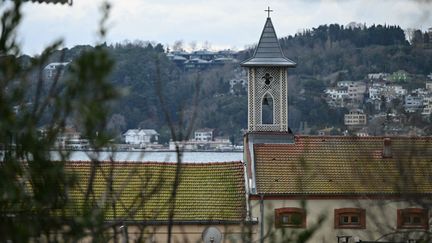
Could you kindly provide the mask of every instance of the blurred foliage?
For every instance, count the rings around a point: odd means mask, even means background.
[[[59,74],[51,80],[45,80],[42,75],[42,71],[48,61],[54,59],[62,63],[65,59],[65,53],[56,51],[62,44],[61,40],[48,47],[40,56],[32,58],[20,55],[20,48],[17,42],[17,30],[22,18],[20,1],[14,1],[5,8],[1,18],[2,30],[0,40],[0,159],[0,242],[19,242],[42,241],[47,242],[76,241],[90,234],[95,240],[104,240],[103,211],[92,205],[83,210],[83,214],[75,217],[66,217],[65,206],[72,203],[68,197],[68,191],[76,185],[75,175],[65,172],[64,164],[70,154],[62,152],[60,161],[52,161],[50,154],[58,136],[62,134],[68,124],[72,124],[80,129],[90,141],[92,148],[97,149],[107,145],[110,138],[104,132],[109,108],[108,103],[118,96],[118,92],[107,79],[114,62],[103,45],[98,45],[90,50],[81,51],[69,66],[68,75],[60,79]],[[109,3],[104,3],[102,7],[103,21],[108,17]],[[105,22],[101,21],[101,30]],[[101,32],[101,39],[105,38]]]

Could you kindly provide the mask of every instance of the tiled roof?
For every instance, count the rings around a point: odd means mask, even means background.
[[[94,182],[94,202],[99,205],[103,205],[103,201],[109,198],[108,188],[111,168],[113,181],[112,187],[113,191],[112,196],[115,200],[115,211],[111,204],[107,202],[105,220],[145,221],[150,222],[168,220],[169,199],[171,194],[176,168],[176,163],[115,162],[112,168],[110,162],[102,162],[97,170]],[[245,213],[245,197],[243,163],[239,162],[225,162],[223,163],[207,163],[197,164],[183,163],[181,167],[181,181],[178,187],[175,203],[174,222],[203,221],[219,222],[243,221]],[[87,184],[89,180],[91,168],[91,162],[70,162],[65,165],[67,171],[74,171],[78,177],[78,187],[70,192],[70,197],[75,203],[67,210],[72,213],[80,212],[83,206]]]
[[[390,138],[391,157],[383,157],[384,137],[342,137],[296,136],[293,144],[255,144],[255,171],[257,192],[267,194],[301,195],[352,194],[389,194],[393,195],[406,194],[432,194],[432,138],[420,138],[394,137]]]
[[[270,18],[267,18],[264,28],[254,54],[253,57],[243,62],[241,65],[246,67],[251,66],[278,66],[295,67],[296,63],[289,59],[285,57],[280,46],[274,27]]]

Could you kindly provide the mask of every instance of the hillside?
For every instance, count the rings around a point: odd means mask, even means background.
[[[246,128],[247,118],[247,100],[245,88],[238,87],[236,92],[230,92],[230,80],[242,74],[238,64],[231,63],[201,70],[185,70],[168,59],[162,45],[145,42],[135,42],[106,46],[116,63],[111,75],[112,81],[124,95],[112,105],[112,114],[107,126],[114,133],[118,135],[130,128],[155,128],[161,135],[161,141],[166,142],[171,138],[165,115],[169,114],[171,121],[178,127],[184,127],[192,121],[196,111],[195,128],[205,127],[216,128],[216,136],[225,136],[236,142],[240,142],[242,138],[241,129]],[[328,126],[343,127],[343,116],[347,111],[343,109],[330,108],[322,98],[324,88],[342,80],[363,80],[368,73],[404,71],[426,81],[426,75],[432,72],[432,48],[428,39],[409,43],[406,39],[403,30],[396,26],[377,26],[348,28],[335,24],[320,26],[295,35],[281,38],[280,43],[286,56],[297,62],[298,67],[289,71],[289,123],[292,130],[296,133],[302,124],[306,123],[315,130]],[[52,57],[51,61],[58,61],[64,53],[63,60],[71,60],[83,50],[90,47],[86,45],[60,51]],[[250,56],[252,49],[237,53],[240,61]],[[405,85],[418,85],[414,83]]]

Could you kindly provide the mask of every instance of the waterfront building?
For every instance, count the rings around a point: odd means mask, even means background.
[[[170,141],[169,144],[169,150],[172,151],[176,151],[176,147],[178,147],[183,150],[188,151],[230,151],[234,150],[234,147],[229,139],[225,138],[216,138],[213,140],[208,140],[210,141],[205,140],[201,141],[196,140],[180,141]]]
[[[137,145],[148,145],[153,143],[157,143],[159,134],[153,129],[129,129],[123,134],[124,138],[126,144]]]
[[[194,140],[197,141],[213,141],[213,135],[214,129],[206,128],[202,128],[204,129],[199,129],[194,132]]]
[[[81,133],[77,131],[74,127],[66,127],[64,131],[56,137],[55,147],[60,149],[73,150],[86,150],[90,148],[90,145],[89,140],[81,137]]]
[[[65,71],[66,66],[70,63],[68,62],[55,62],[47,64],[43,70],[44,77],[49,80],[61,77]]]

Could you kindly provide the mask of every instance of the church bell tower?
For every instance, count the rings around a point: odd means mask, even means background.
[[[288,132],[288,85],[287,80],[288,68],[296,67],[296,63],[284,56],[274,29],[270,16],[270,8],[267,10],[268,16],[258,44],[254,53],[251,58],[241,63],[242,66],[247,68],[248,84],[248,132],[261,131],[267,131]]]

